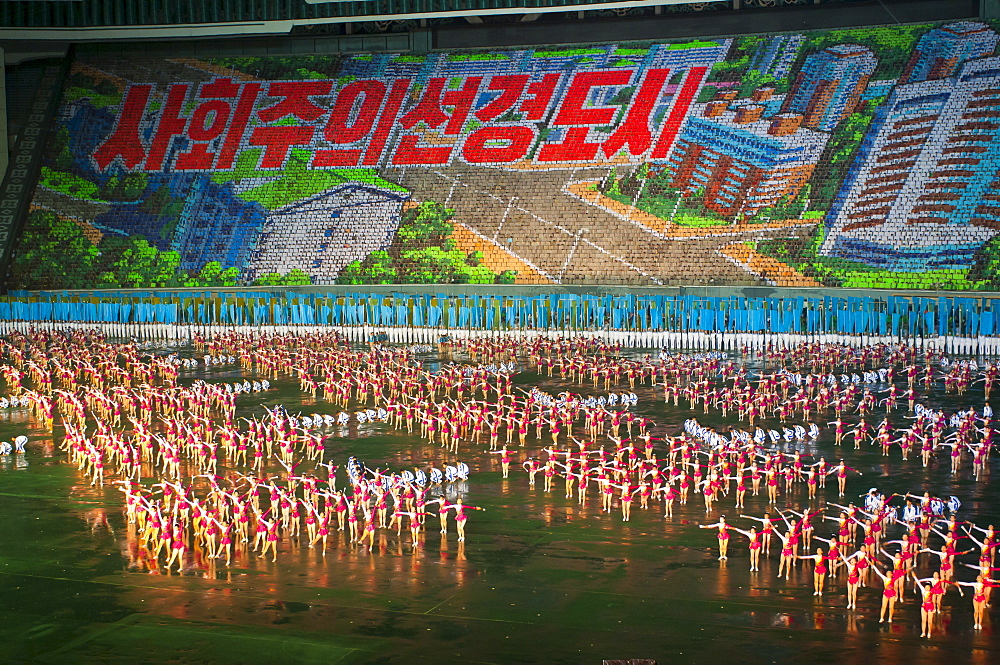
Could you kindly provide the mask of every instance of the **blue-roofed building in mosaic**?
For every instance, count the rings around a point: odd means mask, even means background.
[[[73,161],[72,169],[77,174],[96,178],[110,178],[112,174],[101,174],[93,163],[91,156],[97,147],[103,143],[114,126],[115,120],[114,114],[106,108],[96,107],[90,99],[84,98],[70,103],[63,108],[59,118],[59,123],[67,128],[69,139],[69,148]]]
[[[934,29],[922,36],[904,71],[899,83],[913,83],[950,77],[954,75],[965,61],[991,55],[1000,40],[1000,36],[984,23],[972,21],[963,21],[945,25]]]
[[[178,252],[182,259],[181,268],[187,270],[197,270],[210,261],[218,261],[224,266],[244,266],[255,246],[256,238],[265,221],[265,213],[259,204],[242,200],[234,191],[232,183],[217,184],[203,174],[174,174],[172,180],[188,181],[188,190],[184,197],[184,207],[179,215],[169,248]]]
[[[897,86],[885,105],[880,108],[834,207],[828,215],[827,234],[820,253],[894,270],[916,272],[942,268],[959,268],[971,265],[975,251],[1000,228],[1000,57],[968,61],[954,77]]]
[[[704,191],[704,206],[722,215],[733,215],[738,219],[749,217],[761,210],[798,195],[809,179],[829,139],[828,134],[803,127],[801,114],[778,114],[770,118],[763,118],[764,105],[753,102],[738,105],[735,111],[728,110],[729,101],[723,100],[694,106],[666,166],[670,169],[673,187],[689,192]]]
[[[807,57],[786,98],[783,112],[803,115],[804,127],[824,131],[831,131],[854,110],[861,98],[878,63],[872,51],[865,47],[853,44],[841,44],[824,49]]]

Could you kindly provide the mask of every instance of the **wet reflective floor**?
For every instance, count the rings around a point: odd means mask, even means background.
[[[467,543],[429,530],[413,548],[408,535],[380,530],[372,553],[334,531],[326,558],[304,545],[281,541],[277,562],[241,555],[229,566],[197,560],[182,574],[151,573],[129,541],[120,494],[112,485],[93,489],[22,409],[0,412],[0,440],[29,433],[28,453],[0,459],[0,663],[220,663],[543,663],[596,664],[611,658],[652,658],[661,663],[999,663],[1000,645],[992,623],[974,632],[970,598],[948,593],[937,636],[920,640],[917,600],[910,591],[891,626],[877,623],[881,589],[862,589],[858,610],[846,611],[842,579],[821,598],[812,597],[811,574],[804,564],[787,581],[777,579],[777,557],[762,562],[760,572],[749,573],[746,541],[735,540],[727,563],[717,561],[715,532],[696,528],[723,513],[735,515],[731,496],[707,519],[701,502],[676,507],[673,519],[664,519],[661,508],[634,509],[631,522],[600,512],[596,491],[585,507],[565,496],[560,482],[551,493],[530,487],[518,464],[550,443],[529,438],[527,447],[516,451],[510,479],[501,479],[499,459],[484,447],[464,442],[457,456],[379,423],[327,429],[324,459],[341,465],[353,454],[369,464],[395,470],[466,462],[473,471],[468,481],[448,486],[449,495],[488,510],[470,513]],[[881,492],[929,492],[963,498],[962,516],[983,525],[1000,520],[995,470],[980,482],[972,479],[970,463],[954,478],[943,455],[925,470],[917,458],[902,462],[897,449],[888,460],[868,444],[859,452],[833,444],[832,430],[824,429],[819,441],[802,448],[833,461],[842,455],[865,476],[848,478],[849,498],[877,486]],[[737,421],[666,404],[651,387],[641,386],[635,411],[656,421],[652,436],[677,435],[689,416],[717,429]],[[291,413],[334,413],[339,409],[301,394],[293,380],[277,380],[269,392],[239,396],[239,416],[260,415],[264,407],[283,403]],[[553,392],[604,393],[526,371],[515,382]],[[982,390],[960,398],[940,394],[940,388],[921,401],[949,412],[983,404]],[[230,366],[182,371],[182,381],[234,381],[244,374]],[[747,498],[746,513],[760,515],[767,509],[764,495]],[[839,500],[832,481],[814,503]],[[889,419],[902,427],[906,413],[897,410]],[[836,523],[826,522],[816,533],[826,536]]]

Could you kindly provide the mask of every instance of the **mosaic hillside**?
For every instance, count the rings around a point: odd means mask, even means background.
[[[402,283],[555,283],[686,284],[1000,289],[1000,66],[998,26],[973,22],[663,42],[526,50],[192,60],[78,60],[74,65],[14,265],[14,288],[59,288]]]

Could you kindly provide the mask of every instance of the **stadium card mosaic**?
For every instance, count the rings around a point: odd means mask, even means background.
[[[660,43],[610,44],[523,50],[172,60],[80,59],[74,63],[15,260],[13,288],[61,288],[400,283],[573,283],[771,285],[959,289],[997,289],[1000,274],[1000,72],[997,25],[966,21],[937,25],[899,26]]]

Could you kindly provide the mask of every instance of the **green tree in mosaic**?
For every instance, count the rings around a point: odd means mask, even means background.
[[[294,269],[283,275],[277,272],[265,273],[261,275],[253,281],[253,286],[287,286],[310,285],[312,281],[309,275],[304,271],[300,269]]]
[[[454,210],[434,201],[425,201],[405,213],[396,235],[397,240],[406,244],[423,244],[443,241],[452,232],[453,228],[451,221],[454,215]]]
[[[62,125],[56,132],[51,140],[50,151],[54,156],[53,163],[56,169],[60,171],[69,171],[73,165],[73,157],[70,151],[70,138],[68,128]]]
[[[227,287],[236,286],[239,281],[239,270],[235,267],[223,269],[221,263],[217,261],[212,261],[205,264],[199,273],[184,280],[184,286],[193,287],[207,287],[218,286]]]
[[[13,284],[17,289],[44,289],[86,288],[90,286],[95,263],[100,252],[86,236],[78,223],[60,217],[53,212],[38,210],[30,214],[18,243],[12,266]]]
[[[116,261],[112,262],[111,269],[99,275],[99,282],[102,286],[128,288],[165,288],[183,286],[184,280],[180,270],[181,255],[175,251],[161,252],[144,238],[134,236],[127,239],[129,242]]]
[[[148,177],[145,173],[139,172],[135,172],[125,176],[122,181],[122,186],[121,199],[127,201],[134,201],[140,199],[148,184]]]
[[[747,72],[741,80],[737,89],[739,98],[748,98],[756,89],[766,85],[774,86],[778,93],[786,93],[789,87],[786,79],[777,79],[773,76],[754,69]]]
[[[265,57],[221,58],[210,61],[216,64],[254,75],[260,78],[276,80],[289,79],[329,79],[336,78],[340,69],[340,58],[323,55],[316,56],[304,55],[298,55],[293,57]]]
[[[103,287],[116,288],[229,287],[238,285],[240,276],[238,267],[223,267],[219,261],[208,262],[199,270],[190,274],[180,268],[181,256],[177,251],[161,251],[141,236],[106,236],[99,245],[100,253],[94,264],[94,271],[98,284]]]
[[[1000,236],[995,236],[981,246],[975,255],[973,264],[969,272],[969,278],[983,280],[987,282],[990,288],[1000,288]]]
[[[104,200],[115,201],[136,201],[141,197],[148,184],[148,177],[145,173],[137,172],[109,178],[100,191],[101,196]]]
[[[481,265],[482,253],[478,252],[463,254],[460,250],[441,247],[431,247],[422,249],[406,251],[402,255],[402,265],[406,267],[400,276],[403,283],[494,283],[496,275],[486,267]]]
[[[362,261],[354,261],[344,268],[338,276],[337,283],[347,285],[374,284],[388,284],[397,283],[398,274],[392,257],[385,251],[379,250],[372,253]]]

